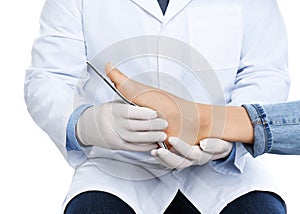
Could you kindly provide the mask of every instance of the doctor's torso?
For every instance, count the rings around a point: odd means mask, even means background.
[[[241,53],[244,40],[244,13],[242,0],[214,0],[210,1],[194,0],[171,0],[164,17],[156,0],[95,0],[80,1],[81,23],[87,59],[92,60],[100,54],[115,44],[128,39],[146,36],[157,36],[173,38],[189,45],[199,53],[211,65],[211,70],[217,77],[211,84],[220,84],[225,103],[229,103],[236,83],[236,77],[240,67]],[[77,168],[66,202],[78,193],[92,189],[97,189],[110,192],[125,200],[134,208],[142,213],[152,213],[151,209],[161,212],[179,188],[197,207],[203,213],[217,213],[229,202],[235,198],[251,190],[261,189],[272,191],[273,185],[266,177],[264,173],[265,169],[248,155],[242,145],[238,144],[236,161],[245,168],[243,174],[236,177],[229,174],[216,172],[209,164],[180,171],[171,172],[160,168],[150,154],[138,154],[133,152],[119,151],[109,151],[94,147],[88,155],[88,159]],[[129,76],[143,81],[174,93],[192,98],[193,101],[209,103],[212,99],[203,85],[197,85],[191,71],[179,62],[165,57],[160,58],[152,55],[140,55],[135,57],[120,59],[117,63],[118,68]],[[114,95],[110,89],[104,87],[97,90],[95,95],[93,90],[87,91],[94,98],[95,104],[110,101]],[[158,179],[149,180],[142,182],[126,179],[121,176],[128,176],[143,179],[150,174],[159,173],[163,176]],[[120,52],[124,51],[130,53],[131,48],[127,46],[124,47],[120,46]],[[184,90],[176,89],[181,83]],[[118,166],[117,172],[110,166]],[[245,96],[244,100],[252,101]],[[153,197],[148,197],[149,191]],[[136,48],[133,42],[132,49]],[[182,58],[188,57],[182,54]],[[102,157],[98,158],[101,153]]]

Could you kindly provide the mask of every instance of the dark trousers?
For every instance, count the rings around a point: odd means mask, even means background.
[[[65,214],[131,214],[135,213],[133,209],[127,204],[119,198],[111,194],[105,192],[95,191],[88,191],[90,192],[85,192],[78,195],[69,202],[65,210]],[[238,198],[230,203],[222,210],[221,214],[282,214],[286,213],[285,203],[279,196],[275,194],[270,192],[254,191],[246,194]],[[189,200],[179,191],[176,196],[171,203],[165,212],[167,214],[181,214],[179,213],[188,214],[199,214],[199,212]]]

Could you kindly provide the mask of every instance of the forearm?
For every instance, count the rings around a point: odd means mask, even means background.
[[[236,106],[215,106],[200,104],[198,104],[198,108],[200,113],[198,118],[200,126],[198,134],[198,139],[209,138],[219,138],[227,141],[236,142],[242,142],[252,144],[253,140],[254,133],[252,124],[247,112],[245,108]]]
[[[248,151],[255,157],[265,153],[282,154],[300,154],[300,137],[299,133],[300,129],[300,101],[293,101],[295,102],[290,102],[266,105],[252,104],[247,104],[242,107],[225,106],[227,107],[198,104],[200,110],[198,111],[206,112],[206,115],[200,116],[199,120],[205,120],[210,122],[204,122],[211,127],[209,132],[205,133],[198,132],[199,136],[212,137],[220,138],[224,140],[235,142],[241,142],[252,145],[245,145]],[[225,119],[221,119],[217,117],[212,119],[212,109],[216,109],[213,111],[225,111],[226,113]],[[223,129],[214,129],[214,127],[223,127]]]

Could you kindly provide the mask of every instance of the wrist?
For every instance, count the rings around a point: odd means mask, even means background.
[[[207,138],[211,136],[212,123],[212,106],[210,105],[202,104],[198,104],[198,121],[197,121],[199,125],[198,136],[198,142],[203,139]]]
[[[252,124],[248,116],[246,109],[242,107],[234,106],[228,106],[226,112],[227,112],[226,117],[226,122],[224,130],[224,133],[222,138],[229,141],[233,141],[247,143],[253,143],[253,136],[254,136]]]
[[[94,120],[90,120],[91,111],[92,112],[94,111],[91,109],[95,107],[90,107],[83,111],[79,118],[75,126],[75,133],[77,141],[80,146],[84,147],[91,146],[86,142],[90,141],[87,139],[87,131],[86,129],[88,124],[86,124],[86,121],[92,121]],[[91,123],[90,126],[92,125]]]
[[[78,126],[79,120],[75,127],[75,131],[76,139],[78,143],[81,147],[84,147],[89,146],[83,142],[81,135],[79,132],[79,130]]]

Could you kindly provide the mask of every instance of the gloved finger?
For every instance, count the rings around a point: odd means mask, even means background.
[[[200,147],[197,145],[191,145],[178,138],[174,137],[170,137],[169,139],[169,143],[173,146],[171,147],[176,150],[179,154],[183,155],[184,157],[193,161],[196,161],[201,165],[208,162],[212,156],[212,154],[202,151]]]
[[[194,163],[193,162],[183,157],[177,155],[173,153],[168,150],[160,148],[160,149],[153,150],[151,151],[151,155],[155,157],[158,162],[170,169],[182,169],[190,166]]]
[[[171,166],[167,165],[164,161],[157,156],[153,155],[153,156],[158,163],[163,166],[167,169],[175,169],[175,166]]]
[[[112,105],[112,111],[113,115],[120,116],[120,117],[128,119],[145,120],[153,119],[157,117],[157,112],[149,108],[144,107],[134,106],[126,104],[118,104],[115,106],[116,105]],[[119,117],[115,117],[113,118],[117,118]]]
[[[232,144],[233,143],[225,141],[220,139],[214,138],[206,138],[208,139],[201,140],[199,144],[202,150],[208,153],[215,154],[227,152],[229,149],[231,152]]]
[[[158,131],[150,131],[142,132],[144,131],[138,132],[134,132],[126,130],[121,131],[123,132],[118,132],[119,136],[124,140],[128,142],[135,143],[151,143],[161,141],[165,141],[167,137],[167,136],[164,132]]]
[[[146,120],[127,120],[124,128],[130,131],[157,131],[166,129],[168,125],[167,121],[163,119],[159,118],[154,118],[156,119]]]

